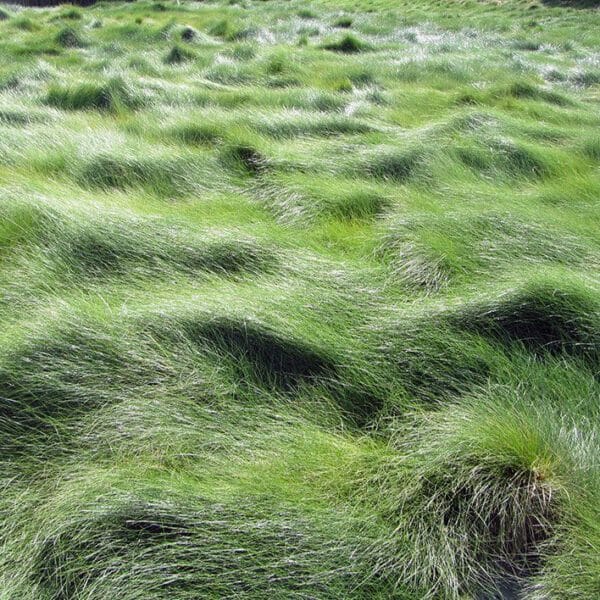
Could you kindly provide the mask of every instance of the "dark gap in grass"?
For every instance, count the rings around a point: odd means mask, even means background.
[[[184,26],[180,34],[181,40],[189,43],[194,41],[198,36],[198,31],[190,26]]]
[[[560,7],[581,9],[585,9],[596,8],[600,6],[600,0],[541,0],[542,4],[551,7]]]
[[[31,7],[50,7],[68,4],[84,7],[91,6],[99,0],[67,0],[69,1],[61,0],[11,0],[12,4]],[[67,9],[66,13],[77,10],[75,8]]]

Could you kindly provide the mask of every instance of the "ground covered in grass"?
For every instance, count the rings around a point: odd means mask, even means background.
[[[600,598],[600,375],[600,15],[591,2],[303,1],[110,3],[84,8],[25,9],[8,5],[0,13],[0,600],[319,599],[515,598],[575,600]]]

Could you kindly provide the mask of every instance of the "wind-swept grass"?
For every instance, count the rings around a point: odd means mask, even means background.
[[[600,161],[597,50],[600,44],[600,13],[585,2],[324,0],[279,2],[187,2],[140,0],[44,8],[9,6],[0,15],[0,600],[197,600],[201,598],[365,600],[594,599],[600,595],[598,417],[600,341]]]
[[[70,85],[51,84],[44,101],[49,105],[66,110],[99,110],[115,112],[139,107],[143,102],[142,98],[130,89],[122,79],[115,78],[105,83],[86,82]]]

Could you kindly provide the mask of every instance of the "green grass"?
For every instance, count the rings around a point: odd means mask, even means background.
[[[12,6],[0,12],[0,321],[0,600],[331,599],[594,599],[600,595],[600,473],[597,423],[600,416],[600,137],[599,9],[591,2],[409,0],[215,1],[201,3],[142,0],[37,9]]]

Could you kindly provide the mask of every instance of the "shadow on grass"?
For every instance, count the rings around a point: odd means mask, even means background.
[[[542,5],[549,7],[554,7],[575,8],[579,9],[600,8],[600,0],[542,0]]]

